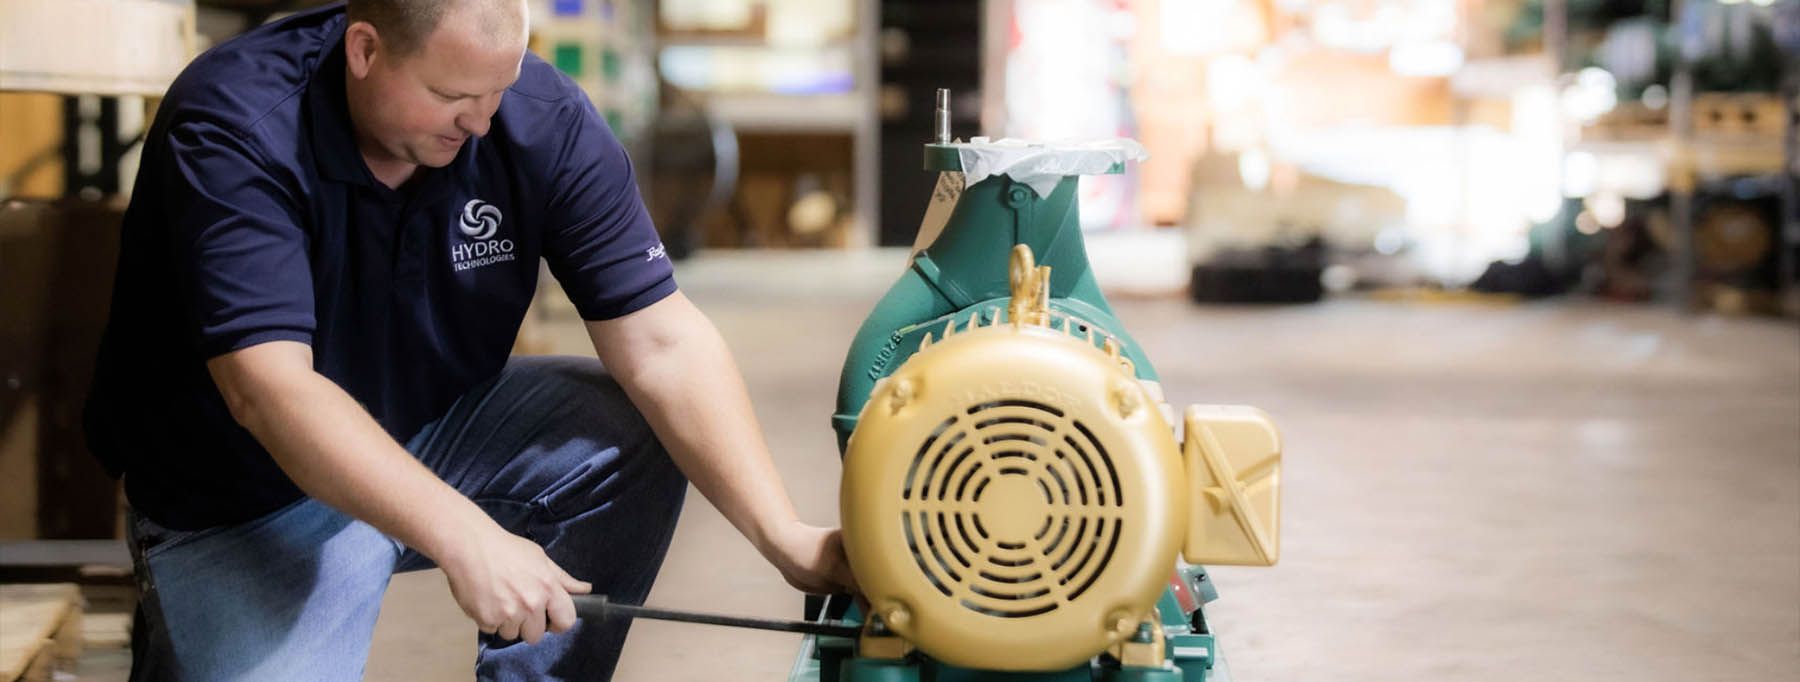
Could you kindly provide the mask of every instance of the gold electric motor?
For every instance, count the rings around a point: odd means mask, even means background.
[[[1194,564],[1272,565],[1278,558],[1280,436],[1265,414],[1248,407],[1194,406],[1186,409],[1179,443],[1156,386],[1139,381],[1115,344],[1093,338],[1091,329],[1049,310],[1049,267],[1035,267],[1030,249],[1020,245],[1011,256],[1012,299],[1003,321],[997,311],[984,327],[978,313],[960,330],[954,320],[872,391],[846,449],[841,511],[847,554],[877,623],[890,634],[888,646],[865,635],[862,656],[899,655],[912,646],[945,663],[988,670],[1047,671],[1067,669],[1110,649],[1117,654],[1142,624],[1158,628],[1154,610],[1180,554]]]

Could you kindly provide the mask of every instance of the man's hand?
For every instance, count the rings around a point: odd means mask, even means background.
[[[573,578],[556,565],[537,544],[523,538],[496,528],[478,533],[448,552],[447,559],[439,562],[446,574],[454,597],[464,612],[475,621],[482,632],[495,634],[504,639],[537,643],[546,632],[565,632],[575,624],[576,616],[571,594],[586,594],[592,589],[590,584]]]
[[[763,552],[791,586],[806,593],[823,594],[846,592],[854,594],[859,592],[845,554],[839,529],[815,527],[796,521],[778,529],[769,536],[769,548]]]

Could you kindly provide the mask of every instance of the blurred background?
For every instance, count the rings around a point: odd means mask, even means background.
[[[1185,253],[1145,282],[1220,301],[1304,298],[1355,290],[1472,290],[1534,297],[1559,294],[1737,312],[1778,312],[1796,277],[1793,193],[1793,61],[1800,48],[1800,7],[1779,0],[1626,2],[1595,0],[986,0],[534,0],[532,49],[583,85],[637,159],[646,193],[677,257],[708,249],[849,249],[910,245],[933,177],[919,171],[919,143],[930,135],[933,90],[952,89],[955,134],[1040,140],[1128,137],[1144,142],[1152,157],[1120,176],[1083,181],[1083,224],[1096,235]],[[48,24],[10,41],[0,195],[18,200],[81,197],[98,203],[129,194],[137,136],[165,83],[190,54],[285,12],[321,3],[302,0],[78,1],[64,4],[16,0],[10,21]],[[91,18],[134,33],[131,64],[116,64],[120,47],[93,29],[60,36],[54,16],[87,2]],[[144,21],[174,22],[167,31],[141,31]]]
[[[1253,403],[1271,412],[1287,434],[1290,480],[1284,564],[1270,571],[1219,570],[1221,648],[1242,680],[1543,679],[1771,680],[1800,678],[1800,124],[1800,0],[532,0],[531,49],[583,86],[629,151],[684,290],[715,318],[738,354],[781,467],[803,515],[824,524],[837,516],[835,453],[827,423],[840,358],[863,315],[903,267],[938,177],[920,169],[937,87],[952,90],[953,134],[1048,141],[1124,137],[1142,141],[1150,159],[1080,183],[1081,221],[1099,281],[1164,375],[1171,401]],[[77,428],[143,132],[171,78],[197,53],[250,27],[317,3],[299,0],[0,0],[0,573],[0,582],[79,583],[89,615],[82,679],[122,679],[124,614],[134,598],[119,536],[119,489],[86,454]],[[652,601],[671,606],[797,617],[798,597],[695,495]],[[396,576],[370,664],[371,679],[464,679],[473,656],[471,634],[435,573]],[[779,636],[647,623],[635,629],[619,679],[778,679],[792,660],[794,641]],[[517,351],[591,353],[573,311],[547,275]]]

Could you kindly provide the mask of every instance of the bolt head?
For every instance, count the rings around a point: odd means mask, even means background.
[[[910,612],[903,607],[896,605],[888,607],[884,612],[884,616],[888,625],[894,628],[905,628],[910,622]]]

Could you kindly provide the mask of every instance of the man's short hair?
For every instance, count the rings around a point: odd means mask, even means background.
[[[401,55],[412,54],[422,47],[426,39],[436,27],[447,9],[456,0],[348,0],[346,10],[348,22],[366,21],[375,28],[384,45]]]

